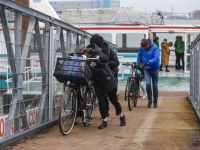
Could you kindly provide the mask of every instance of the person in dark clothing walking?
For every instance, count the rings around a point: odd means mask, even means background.
[[[95,34],[91,37],[90,42],[90,43],[94,43],[101,49],[104,54],[108,56],[109,62],[107,64],[110,68],[110,69],[113,74],[115,78],[117,83],[118,83],[118,70],[119,62],[116,51],[115,49],[110,47],[108,42],[104,41],[102,36],[98,35],[99,34]],[[107,110],[109,111],[109,105],[108,96],[104,97],[106,98],[105,105]],[[108,112],[106,119],[109,120],[112,118],[110,116]],[[119,114],[116,110],[116,115],[118,116]],[[116,93],[117,95],[117,91],[116,89]],[[103,46],[102,44],[103,42]],[[102,118],[101,119],[102,121]]]
[[[122,112],[122,109],[120,104],[116,95],[117,85],[115,78],[113,74],[110,70],[106,64],[109,60],[107,56],[104,54],[103,54],[101,50],[96,44],[92,43],[87,46],[87,48],[84,48],[80,51],[83,53],[88,57],[95,58],[98,56],[101,63],[91,62],[93,64],[92,77],[94,80],[94,85],[95,91],[99,101],[99,108],[103,121],[101,125],[97,127],[100,129],[103,129],[107,127],[107,121],[106,119],[108,112],[105,106],[105,100],[106,102],[105,94],[106,92],[109,97],[111,102],[114,106],[116,110],[116,111],[120,113],[120,126],[124,126],[126,125],[125,116]]]

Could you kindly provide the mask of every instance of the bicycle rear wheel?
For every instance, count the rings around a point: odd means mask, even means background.
[[[77,100],[76,93],[73,88],[68,88],[65,92],[62,98],[60,105],[59,113],[59,117],[58,122],[59,120],[59,126],[60,132],[64,135],[65,135],[69,134],[72,129],[73,128],[76,116],[77,108]]]
[[[128,107],[130,111],[132,111],[134,106],[135,96],[135,85],[133,81],[131,81],[129,85],[128,94]]]
[[[84,124],[82,125],[88,126],[86,125],[90,125],[86,122],[92,122],[92,117],[94,110],[96,98],[95,91],[93,86],[90,86],[89,89],[86,94],[86,110],[85,115],[86,113],[85,119],[87,119],[87,121],[82,123]]]

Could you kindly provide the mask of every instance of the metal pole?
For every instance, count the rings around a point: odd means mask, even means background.
[[[52,116],[53,116],[52,112],[53,106],[52,108],[53,104],[53,70],[54,62],[53,58],[54,44],[53,29],[51,26],[50,31],[50,44],[49,59],[49,120],[52,120]]]

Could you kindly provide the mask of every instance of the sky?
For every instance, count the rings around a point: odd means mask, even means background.
[[[167,11],[171,12],[172,10],[172,5],[173,7],[173,12],[176,13],[186,13],[190,12],[194,10],[200,10],[200,0],[120,0],[120,6],[123,7],[132,7],[137,8],[141,10],[145,11],[145,6],[146,8],[146,12],[149,13],[154,12],[158,9],[161,11]],[[76,0],[49,0],[50,1],[76,1]],[[81,0],[77,0],[78,1],[81,1]]]

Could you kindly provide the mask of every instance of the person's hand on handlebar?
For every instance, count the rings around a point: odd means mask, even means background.
[[[96,62],[92,62],[90,63],[94,66],[96,66]]]
[[[144,62],[144,66],[148,66],[149,64],[148,60],[145,64]]]

